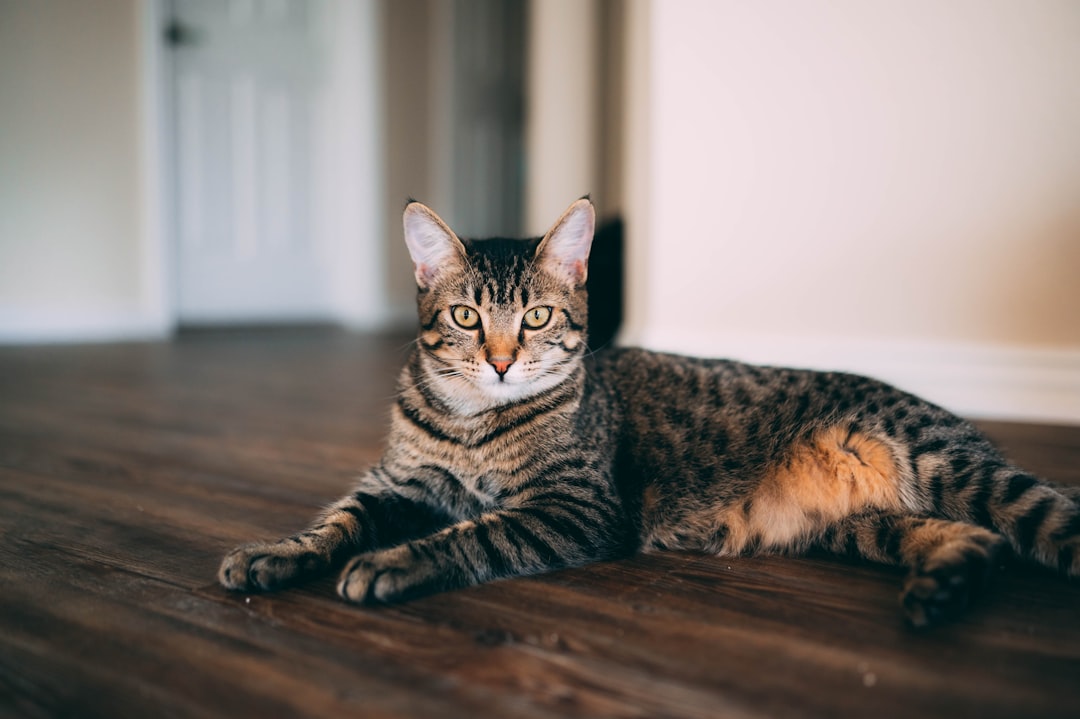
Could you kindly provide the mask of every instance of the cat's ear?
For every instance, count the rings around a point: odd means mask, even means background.
[[[465,261],[465,250],[461,242],[449,227],[431,210],[423,204],[413,201],[406,206],[403,215],[404,237],[414,265],[417,284],[422,289],[430,288],[438,275],[448,269],[463,266]]]
[[[543,238],[537,249],[536,260],[545,271],[563,279],[577,287],[583,286],[587,276],[588,259],[595,228],[595,211],[589,198],[582,198],[572,204]]]

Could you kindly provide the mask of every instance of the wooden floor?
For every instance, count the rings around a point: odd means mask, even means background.
[[[901,573],[891,568],[853,564],[826,557],[727,559],[681,554],[651,556],[474,588],[392,608],[360,609],[335,600],[330,582],[270,595],[235,595],[218,588],[213,578],[221,555],[235,543],[297,531],[324,504],[345,492],[354,473],[378,457],[394,379],[408,340],[316,331],[187,334],[172,344],[0,349],[0,713],[13,716],[295,716],[462,717],[964,716],[985,717],[1080,716],[1080,583],[1007,561],[991,596],[960,623],[920,635],[904,628],[895,605]],[[1080,484],[1080,428],[985,424],[1014,459],[1054,480]]]

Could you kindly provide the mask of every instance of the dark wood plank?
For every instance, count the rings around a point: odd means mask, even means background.
[[[728,559],[682,554],[652,555],[449,593],[397,607],[361,610],[335,600],[331,579],[272,595],[230,595],[213,582],[221,553],[238,542],[294,531],[347,488],[353,475],[379,456],[394,379],[410,338],[309,332],[191,333],[170,344],[0,349],[0,691],[0,713],[15,716],[521,716],[709,717],[714,716],[1080,716],[1080,583],[1010,561],[1004,562],[994,592],[964,620],[930,633],[912,633],[902,625],[896,605],[900,571],[828,557]],[[1080,428],[986,422],[980,424],[1017,462],[1055,481],[1080,484]]]

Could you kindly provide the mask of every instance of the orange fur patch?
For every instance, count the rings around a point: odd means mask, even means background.
[[[845,428],[834,427],[821,432],[805,444],[796,447],[786,461],[765,477],[753,495],[749,507],[727,507],[720,518],[728,529],[723,551],[736,554],[753,542],[764,548],[781,548],[789,545],[830,523],[856,512],[870,508],[897,509],[902,506],[897,465],[892,452],[886,444],[865,434],[851,433]]]
[[[503,335],[492,333],[488,335],[485,343],[486,347],[486,359],[499,358],[509,358],[516,357],[518,348],[517,342],[516,338],[510,335]]]

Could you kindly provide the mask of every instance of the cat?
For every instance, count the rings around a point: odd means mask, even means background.
[[[341,568],[337,591],[347,601],[365,604],[394,602],[479,583],[629,556],[637,551],[686,550],[722,555],[796,553],[815,548],[907,567],[900,600],[904,618],[918,628],[956,617],[979,591],[1003,548],[1072,576],[1080,575],[1080,488],[1056,487],[1010,464],[976,428],[946,411],[876,380],[848,374],[756,366],[725,360],[698,359],[627,348],[588,351],[585,284],[596,212],[585,197],[572,204],[542,239],[461,240],[432,210],[415,201],[404,208],[404,237],[414,264],[420,325],[416,345],[402,370],[385,454],[349,494],[325,510],[309,529],[279,541],[240,546],[224,557],[218,579],[228,590],[271,590]]]

